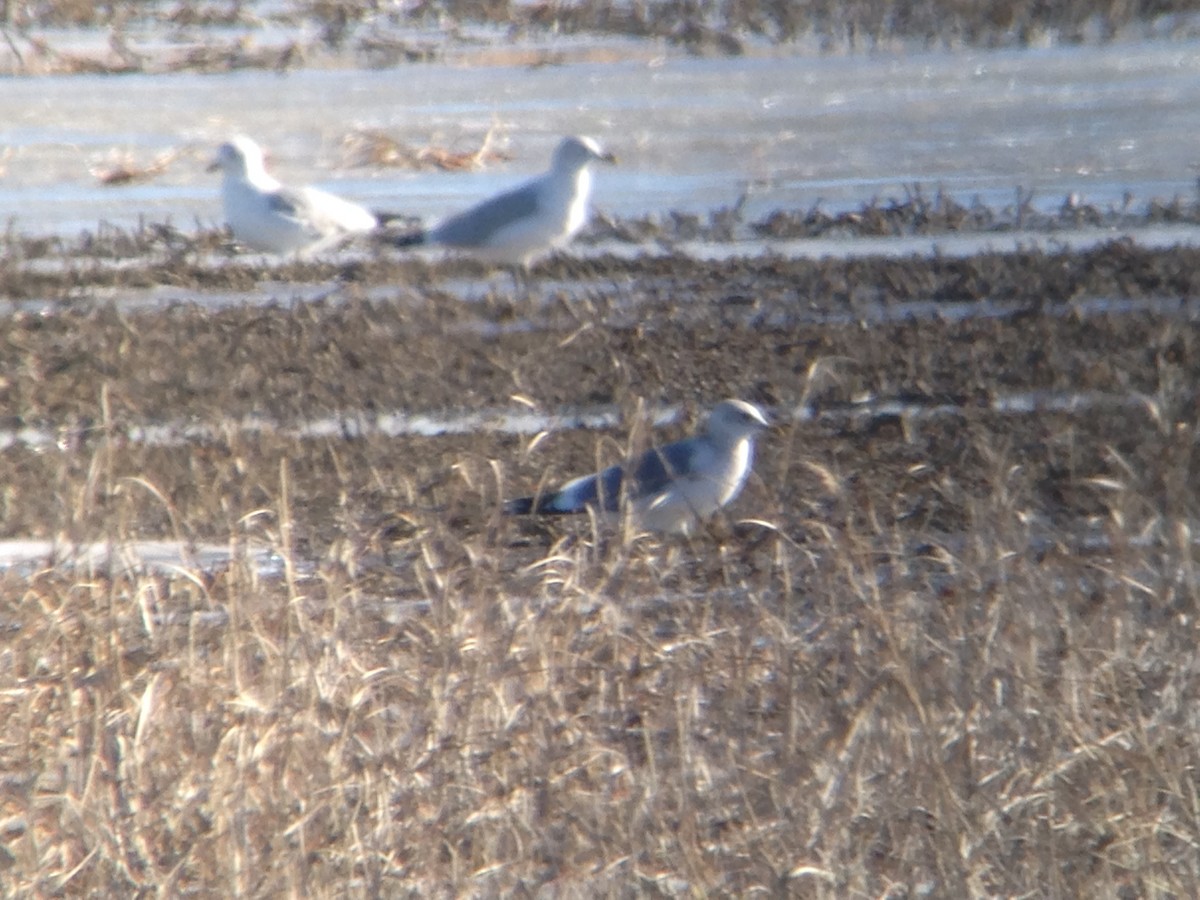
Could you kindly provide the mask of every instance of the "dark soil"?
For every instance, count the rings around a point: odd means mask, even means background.
[[[111,302],[75,300],[53,314],[16,313],[9,318],[0,346],[0,396],[9,429],[38,428],[59,435],[58,447],[12,445],[0,455],[5,536],[124,533],[223,539],[245,515],[278,493],[281,461],[288,461],[297,526],[317,554],[347,535],[383,534],[398,521],[449,520],[469,534],[495,525],[499,497],[618,458],[630,430],[557,432],[526,454],[527,438],[487,431],[463,436],[296,438],[286,431],[321,415],[402,411],[434,414],[533,405],[548,412],[609,404],[632,416],[639,402],[683,406],[691,420],[722,397],[740,396],[770,407],[781,426],[762,446],[757,478],[733,512],[769,518],[800,541],[814,522],[871,517],[917,533],[959,533],[969,525],[975,502],[1003,488],[1022,515],[1071,530],[1121,514],[1148,521],[1165,512],[1195,514],[1195,443],[1200,355],[1194,323],[1200,254],[1194,250],[1151,251],[1122,242],[1080,254],[1036,251],[957,258],[804,262],[768,256],[715,264],[682,258],[552,260],[534,270],[526,293],[501,275],[456,262],[438,266],[380,256],[355,265],[293,264],[279,270],[147,264],[137,279],[198,286],[243,289],[259,277],[326,280],[331,296],[322,302],[219,309],[184,303],[163,311],[128,313]],[[995,399],[1026,393],[1051,399],[1080,392],[1103,399],[1079,410],[998,411]],[[209,428],[203,437],[152,447],[131,438],[138,425]],[[474,272],[494,285],[483,301],[463,302],[440,289],[447,279]],[[1165,300],[1150,312],[1084,312],[1079,302],[1095,298]],[[987,316],[902,315],[909,301],[977,305]],[[160,496],[129,490],[130,478],[152,484]],[[245,418],[260,417],[276,428],[246,430]],[[19,297],[24,286],[11,274],[7,290]],[[889,401],[908,404],[901,412],[879,409]]]

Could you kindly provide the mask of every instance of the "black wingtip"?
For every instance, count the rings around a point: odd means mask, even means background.
[[[506,501],[503,506],[502,510],[504,515],[526,515],[531,514],[534,510],[534,497],[525,497]]]
[[[579,510],[565,510],[557,508],[552,504],[553,495],[545,495],[540,497],[525,497],[507,501],[503,504],[502,511],[504,515],[527,515],[531,514],[555,516],[571,515]]]

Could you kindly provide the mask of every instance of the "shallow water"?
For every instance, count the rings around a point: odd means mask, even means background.
[[[1200,42],[1134,42],[1091,47],[816,57],[777,55],[712,59],[630,53],[611,62],[537,67],[415,64],[396,69],[109,76],[87,75],[8,79],[0,98],[6,173],[0,183],[0,215],[24,232],[73,233],[106,221],[121,225],[168,220],[183,228],[219,222],[216,181],[202,169],[215,144],[232,131],[248,132],[269,147],[277,173],[286,180],[319,183],[377,207],[435,219],[543,168],[556,137],[567,132],[592,133],[618,152],[622,165],[599,173],[596,206],[616,216],[641,216],[673,210],[705,211],[732,204],[746,191],[749,219],[777,208],[850,208],[875,198],[901,197],[915,184],[997,207],[1013,204],[1017,187],[1034,190],[1034,203],[1055,209],[1070,193],[1094,205],[1121,207],[1127,191],[1138,201],[1195,194],[1193,136],[1200,128]],[[381,128],[408,142],[472,150],[495,124],[512,159],[472,174],[343,168],[342,139],[355,128]],[[182,152],[163,175],[146,184],[102,187],[92,173],[126,150],[141,164],[171,149]],[[838,241],[814,252],[838,253]]]

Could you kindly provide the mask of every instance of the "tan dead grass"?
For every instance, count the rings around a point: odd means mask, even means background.
[[[102,184],[108,186],[122,186],[151,180],[165,173],[172,163],[185,152],[181,149],[174,148],[157,154],[150,162],[143,162],[137,159],[129,151],[111,150],[105,161],[89,166],[90,174]]]
[[[1190,897],[1200,893],[1196,657],[1196,337],[1186,315],[1064,313],[1078,296],[1191,294],[1192,251],[1152,252],[1116,245],[1088,255],[810,265],[775,259],[727,266],[649,260],[637,271],[636,329],[596,291],[581,290],[530,334],[480,337],[461,325],[496,308],[351,301],[235,310],[187,307],[136,315],[111,306],[57,315],[13,314],[4,333],[0,390],[17,427],[57,427],[49,445],[12,445],[0,453],[4,534],[84,542],[142,537],[263,542],[277,550],[280,566],[132,574],[60,567],[0,574],[0,882],[11,895],[442,896],[648,894]],[[652,439],[632,425],[612,434],[298,437],[236,424],[254,414],[293,424],[316,411],[517,404],[542,408],[618,400],[631,422],[642,414],[634,398],[681,383],[704,397],[761,390],[782,419],[733,514],[693,540],[630,538],[591,525],[500,520],[498,499]],[[816,326],[787,319],[798,295],[848,309],[860,293],[961,299],[986,285],[989,297],[1040,298],[1018,317]],[[1000,415],[985,400],[1007,391],[1058,394],[1075,389],[1136,393],[1138,405]],[[854,416],[853,397],[956,403],[953,416]],[[170,418],[214,428],[209,436],[163,447],[131,439],[135,427]],[[754,290],[757,313],[744,320],[722,302]],[[808,422],[786,416],[799,403],[823,413]]]
[[[306,510],[294,503],[312,477],[281,461],[259,508],[230,509],[232,542],[251,536],[274,545],[283,564],[273,575],[239,562],[220,572],[185,571],[174,577],[52,570],[5,576],[0,584],[0,771],[0,866],[14,894],[127,895],[137,892],[328,896],[651,893],[797,894],[801,896],[1193,896],[1200,888],[1200,813],[1195,803],[1200,676],[1194,652],[1197,599],[1194,540],[1182,521],[1146,521],[1137,498],[1115,482],[1109,545],[1086,552],[1068,535],[1040,544],[1022,514],[1029,487],[999,453],[990,495],[967,503],[970,525],[960,537],[905,528],[888,507],[862,509],[847,478],[811,462],[812,484],[834,493],[822,514],[777,518],[777,528],[721,526],[691,541],[594,535],[586,524],[539,548],[493,516],[497,485],[472,460],[449,488],[478,511],[473,528],[453,527],[439,511],[410,511],[406,527],[367,541],[345,493],[345,537],[312,554]],[[130,528],[155,508],[186,532],[168,492],[121,479],[103,446],[77,481],[78,512],[104,494]]]
[[[480,169],[494,162],[510,160],[510,156],[494,148],[497,129],[494,125],[488,130],[477,148],[470,150],[453,150],[445,146],[429,143],[422,146],[411,145],[381,129],[358,129],[346,135],[342,141],[343,167],[385,167],[417,170],[434,169],[445,171],[470,171]]]

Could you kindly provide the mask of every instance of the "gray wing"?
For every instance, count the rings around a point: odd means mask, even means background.
[[[692,437],[647,451],[639,461],[634,473],[634,486],[631,492],[636,499],[657,494],[668,488],[673,480],[694,477],[704,438]]]
[[[628,489],[630,499],[640,499],[656,495],[667,489],[675,479],[695,476],[696,463],[702,449],[702,438],[690,438],[647,451],[632,468],[633,484]],[[619,509],[627,468],[617,464],[596,474],[582,477],[569,482],[554,494],[543,500],[539,507],[541,512],[580,512],[590,506],[610,513]]]
[[[268,206],[271,211],[296,218],[307,218],[310,210],[310,204],[308,199],[302,191],[284,187],[268,195]]]
[[[447,245],[467,248],[484,246],[500,230],[516,221],[533,215],[539,208],[539,181],[534,181],[514,190],[498,195],[446,220],[430,233],[432,240]]]
[[[553,494],[545,498],[539,503],[536,511],[550,513],[571,513],[582,512],[591,507],[610,512],[618,510],[624,473],[622,467],[618,465],[607,468],[599,473],[577,478],[569,482]]]

